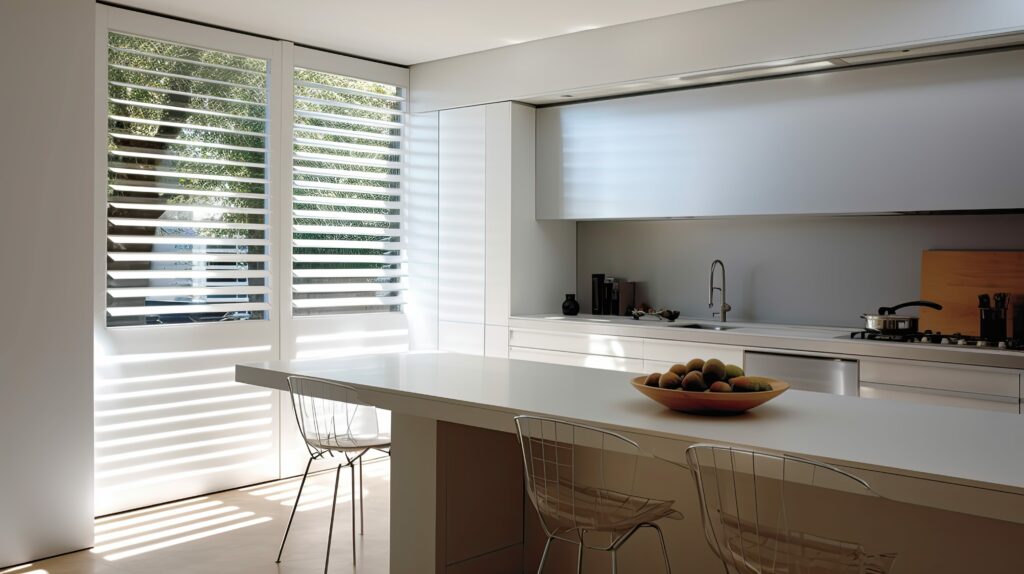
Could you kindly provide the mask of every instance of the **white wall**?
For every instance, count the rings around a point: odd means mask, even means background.
[[[3,120],[0,135],[0,191],[5,203],[0,212],[0,316],[4,322],[0,334],[0,567],[91,546],[93,507],[92,265],[93,99],[93,65],[94,3],[89,0],[4,0],[0,12],[0,65],[4,78],[0,99]]]
[[[801,217],[754,217],[696,220],[579,222],[579,286],[582,309],[590,309],[590,274],[602,273],[639,282],[638,302],[680,310],[684,316],[713,319],[707,304],[710,264],[716,257],[726,262],[729,320],[856,327],[863,324],[860,314],[919,297],[921,252],[927,249],[1024,249],[1024,215],[961,215],[951,216]]]
[[[530,42],[412,66],[413,111],[426,111],[516,99],[582,88],[790,58],[854,52],[1024,29],[1024,3],[1017,0],[900,0],[785,0],[759,1],[754,0]]]

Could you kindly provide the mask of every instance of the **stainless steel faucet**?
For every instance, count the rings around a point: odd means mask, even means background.
[[[724,263],[717,259],[713,261],[711,268],[709,295],[709,308],[714,308],[714,294],[716,290],[721,292],[721,303],[720,310],[711,312],[713,316],[720,315],[722,323],[727,321],[727,312],[731,310],[731,306],[726,301],[726,280]],[[714,280],[716,266],[720,266],[722,275],[721,288],[715,287]]]

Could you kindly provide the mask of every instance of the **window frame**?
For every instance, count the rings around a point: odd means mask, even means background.
[[[273,40],[104,5],[97,5],[94,97],[95,101],[94,200],[94,325],[105,330],[128,331],[143,329],[227,329],[243,325],[262,324],[286,337],[288,329],[283,322],[317,318],[292,315],[291,279],[292,199],[293,78],[295,68],[305,68],[393,85],[402,89],[407,101],[405,113],[408,117],[409,69],[295,45],[291,42]],[[264,59],[268,62],[267,183],[267,216],[269,248],[268,277],[270,310],[266,319],[185,324],[106,326],[107,252],[107,93],[108,87],[107,36],[108,32],[118,32],[207,49]],[[345,313],[323,316],[366,326],[368,317],[405,316],[404,307],[402,312]],[[403,129],[401,148],[403,174],[405,169],[408,144],[407,131]],[[403,228],[405,224],[406,199],[402,197]],[[395,321],[384,321],[389,326]]]

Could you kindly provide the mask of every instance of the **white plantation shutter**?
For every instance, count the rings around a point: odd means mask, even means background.
[[[259,319],[267,319],[269,310],[268,155],[268,61],[112,32],[108,36],[107,326]]]
[[[401,151],[404,97],[399,87],[296,67],[294,75],[294,114],[292,176],[292,294],[294,316],[362,312],[400,312],[406,283],[401,234]]]

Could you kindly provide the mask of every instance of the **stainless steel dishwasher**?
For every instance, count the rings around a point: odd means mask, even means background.
[[[775,378],[789,383],[793,389],[859,397],[859,366],[857,361],[833,357],[749,351],[744,352],[744,371],[751,375]]]

